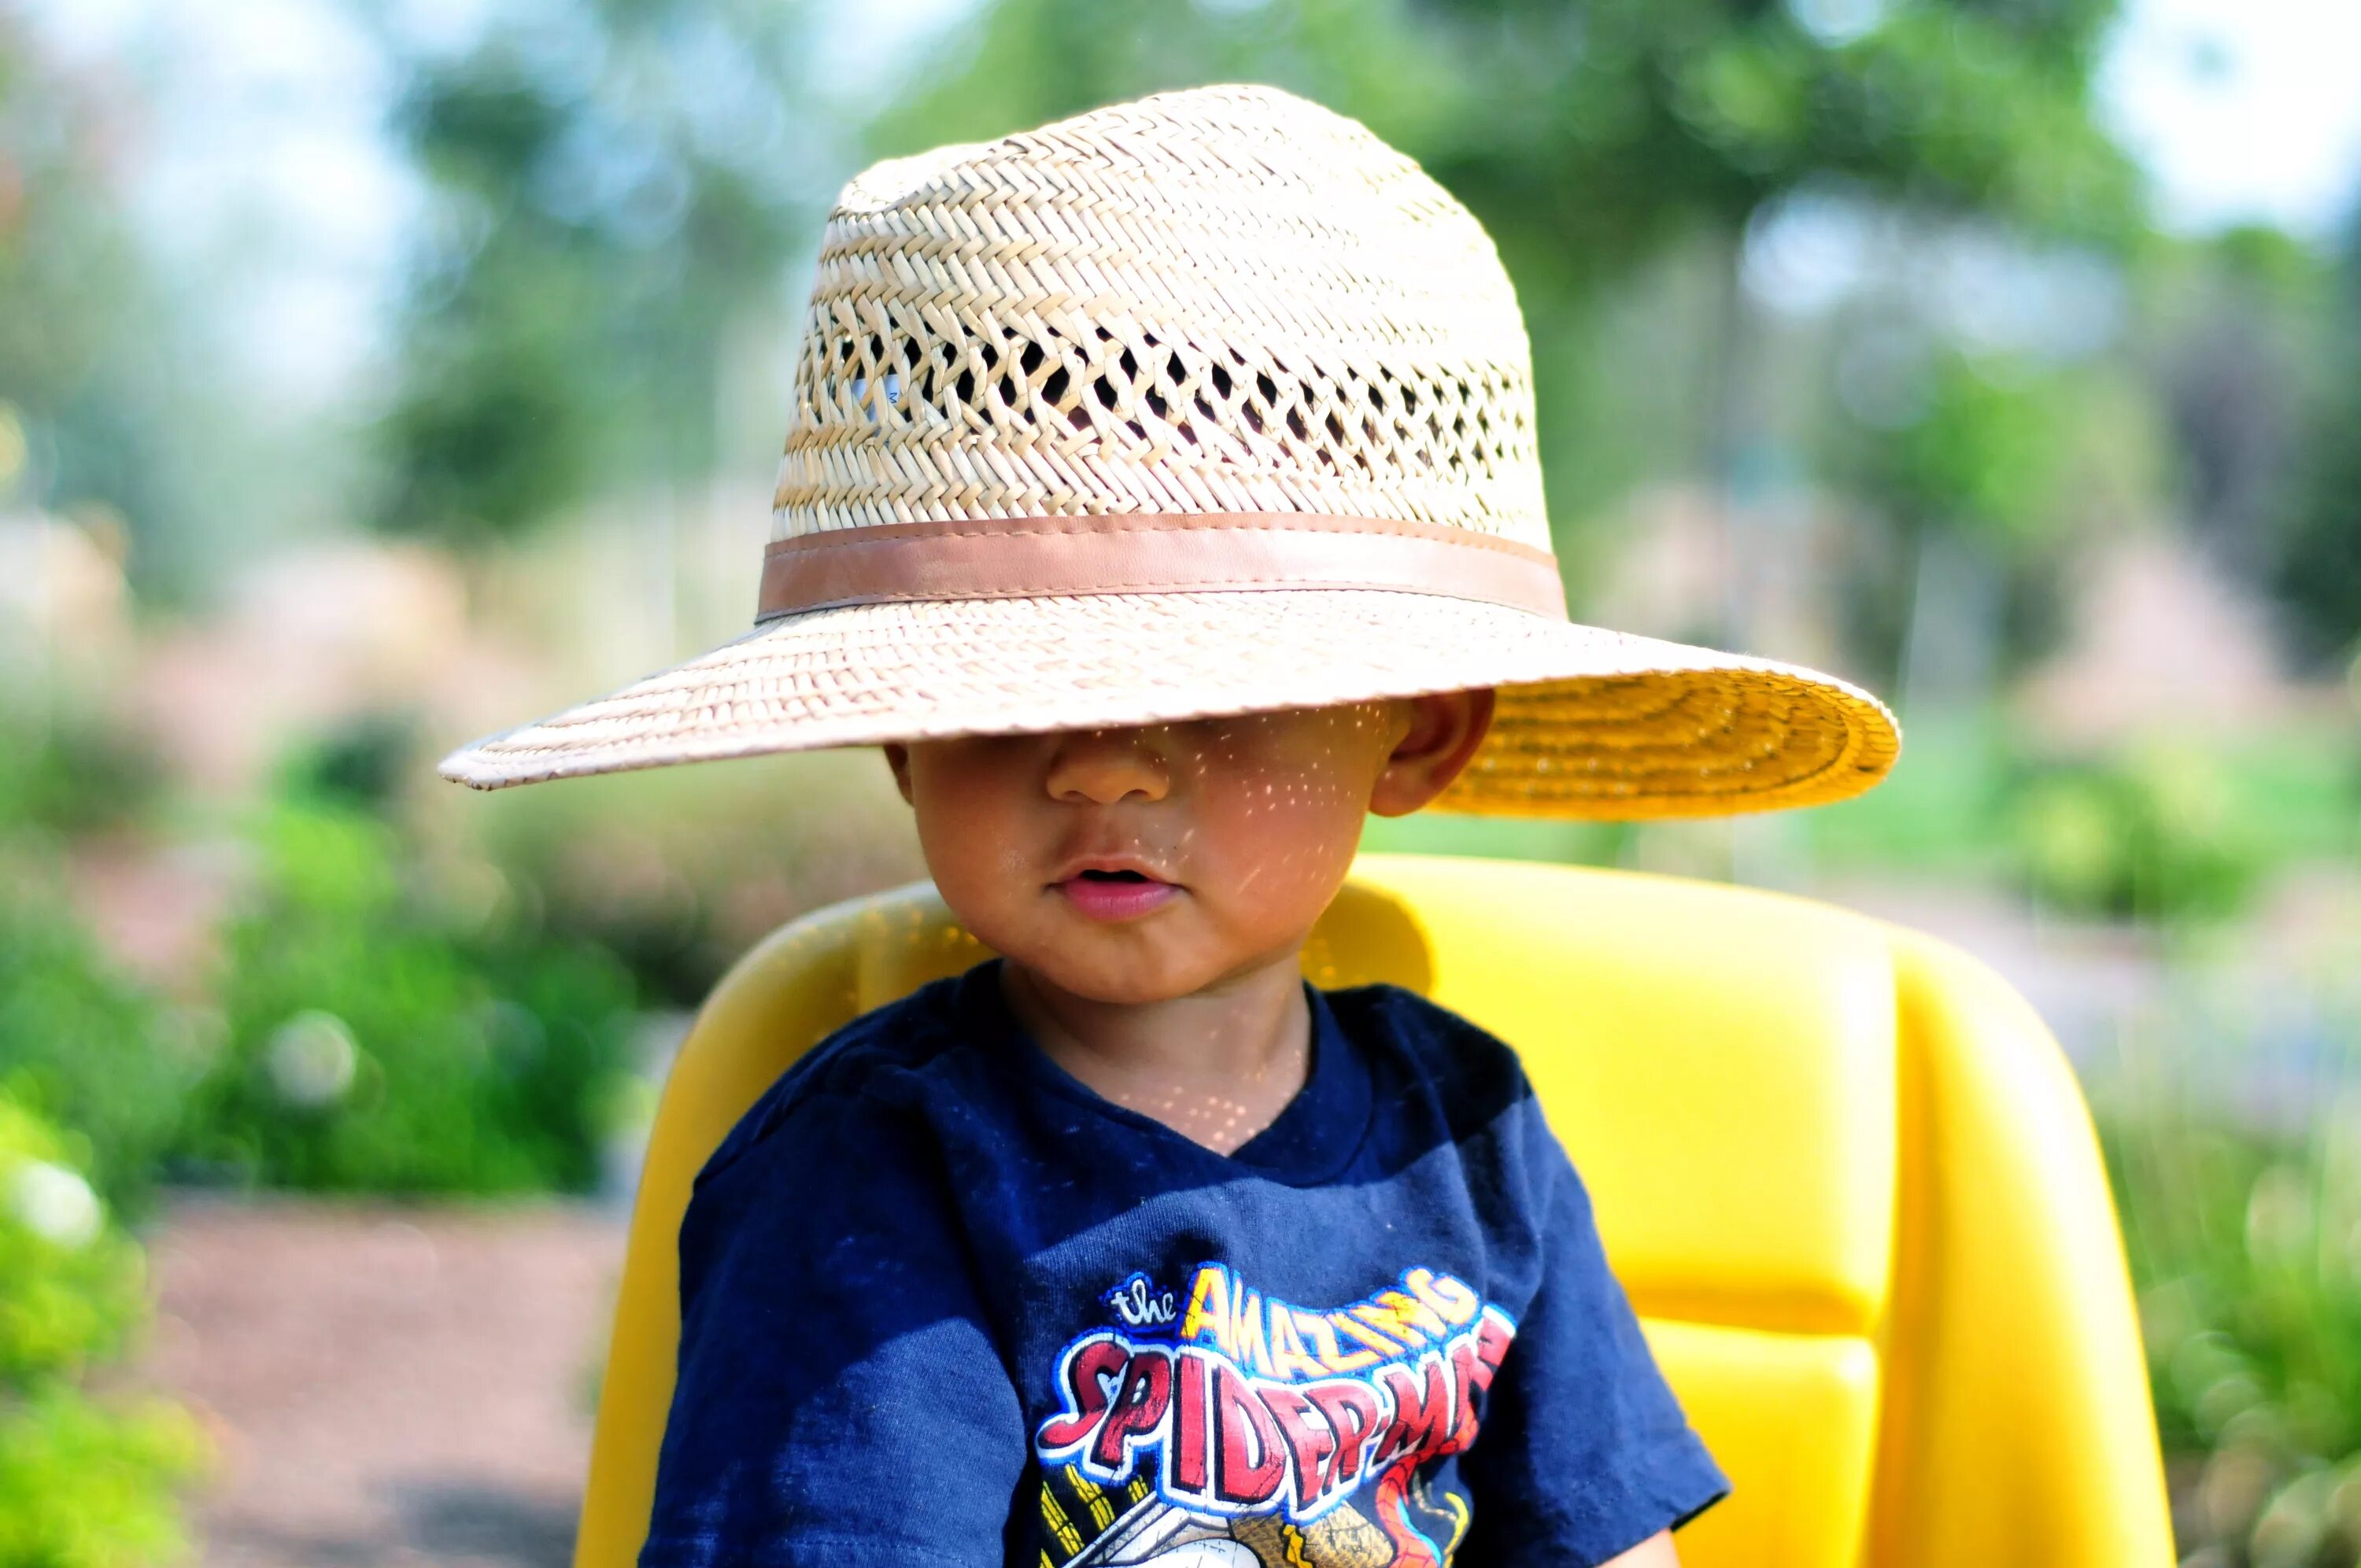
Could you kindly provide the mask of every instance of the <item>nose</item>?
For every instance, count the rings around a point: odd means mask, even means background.
[[[1129,799],[1150,803],[1164,799],[1170,787],[1170,766],[1157,731],[1147,729],[1076,731],[1060,737],[1045,781],[1050,798],[1065,803],[1111,805]]]

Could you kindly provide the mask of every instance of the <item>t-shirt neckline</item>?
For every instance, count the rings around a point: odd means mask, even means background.
[[[1218,1153],[1155,1118],[1108,1099],[1071,1073],[1045,1051],[1006,1002],[1000,978],[1003,960],[995,957],[964,972],[956,982],[953,1006],[984,1031],[995,1055],[1035,1085],[1140,1135],[1204,1161],[1292,1185],[1314,1185],[1332,1179],[1345,1168],[1366,1137],[1375,1103],[1369,1067],[1340,1025],[1324,994],[1303,981],[1311,1020],[1311,1046],[1305,1082],[1269,1124],[1228,1155]]]

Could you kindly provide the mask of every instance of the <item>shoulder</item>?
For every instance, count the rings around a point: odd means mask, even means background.
[[[836,1288],[916,1289],[919,1274],[950,1275],[933,1261],[956,1257],[957,1209],[934,1125],[947,1102],[974,1098],[977,1051],[950,981],[939,982],[857,1018],[814,1047],[771,1087],[730,1133],[697,1176],[678,1233],[683,1308],[709,1296],[725,1300],[750,1289],[765,1299],[791,1275],[824,1272]]]
[[[1447,1103],[1499,1110],[1515,1100],[1530,1098],[1532,1091],[1516,1051],[1505,1042],[1455,1013],[1398,985],[1376,984],[1324,992],[1341,1029],[1381,1064],[1389,1064],[1433,1088]]]
[[[928,1102],[960,1092],[971,1078],[978,1042],[961,1004],[967,976],[936,981],[855,1018],[827,1036],[791,1065],[751,1107],[714,1152],[696,1180],[701,1190],[740,1166],[787,1145],[822,1157],[874,1146],[876,1135],[913,1122]]]
[[[1445,1140],[1457,1150],[1458,1167],[1471,1185],[1501,1193],[1513,1206],[1535,1204],[1570,1163],[1550,1129],[1519,1054],[1509,1044],[1466,1018],[1407,990],[1387,984],[1325,992],[1342,1032],[1357,1045],[1369,1059],[1382,1113],[1401,1150],[1413,1154]]]

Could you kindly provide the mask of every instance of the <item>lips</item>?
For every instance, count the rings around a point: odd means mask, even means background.
[[[1112,923],[1139,918],[1178,898],[1183,890],[1177,884],[1163,879],[1132,857],[1099,857],[1077,862],[1051,884],[1080,913],[1092,919]]]

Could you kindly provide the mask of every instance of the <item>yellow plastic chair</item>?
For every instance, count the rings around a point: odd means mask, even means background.
[[[1510,862],[1366,855],[1306,950],[1305,973],[1323,987],[1388,980],[1430,996],[1514,1044],[1592,1194],[1607,1249],[1691,1419],[1734,1482],[1734,1493],[1678,1536],[1690,1568],[2158,1568],[2173,1561],[2165,1485],[2124,1256],[2090,1122],[2069,1066],[2035,1014],[1998,979],[1958,951],[1907,931],[1796,898],[1655,877]],[[856,1014],[987,956],[923,884],[815,914],[777,932],[740,961],[707,1003],[673,1069],[653,1131],[626,1259],[576,1559],[580,1568],[627,1568],[642,1542],[677,1351],[676,1234],[695,1172],[743,1111],[803,1050]]]

